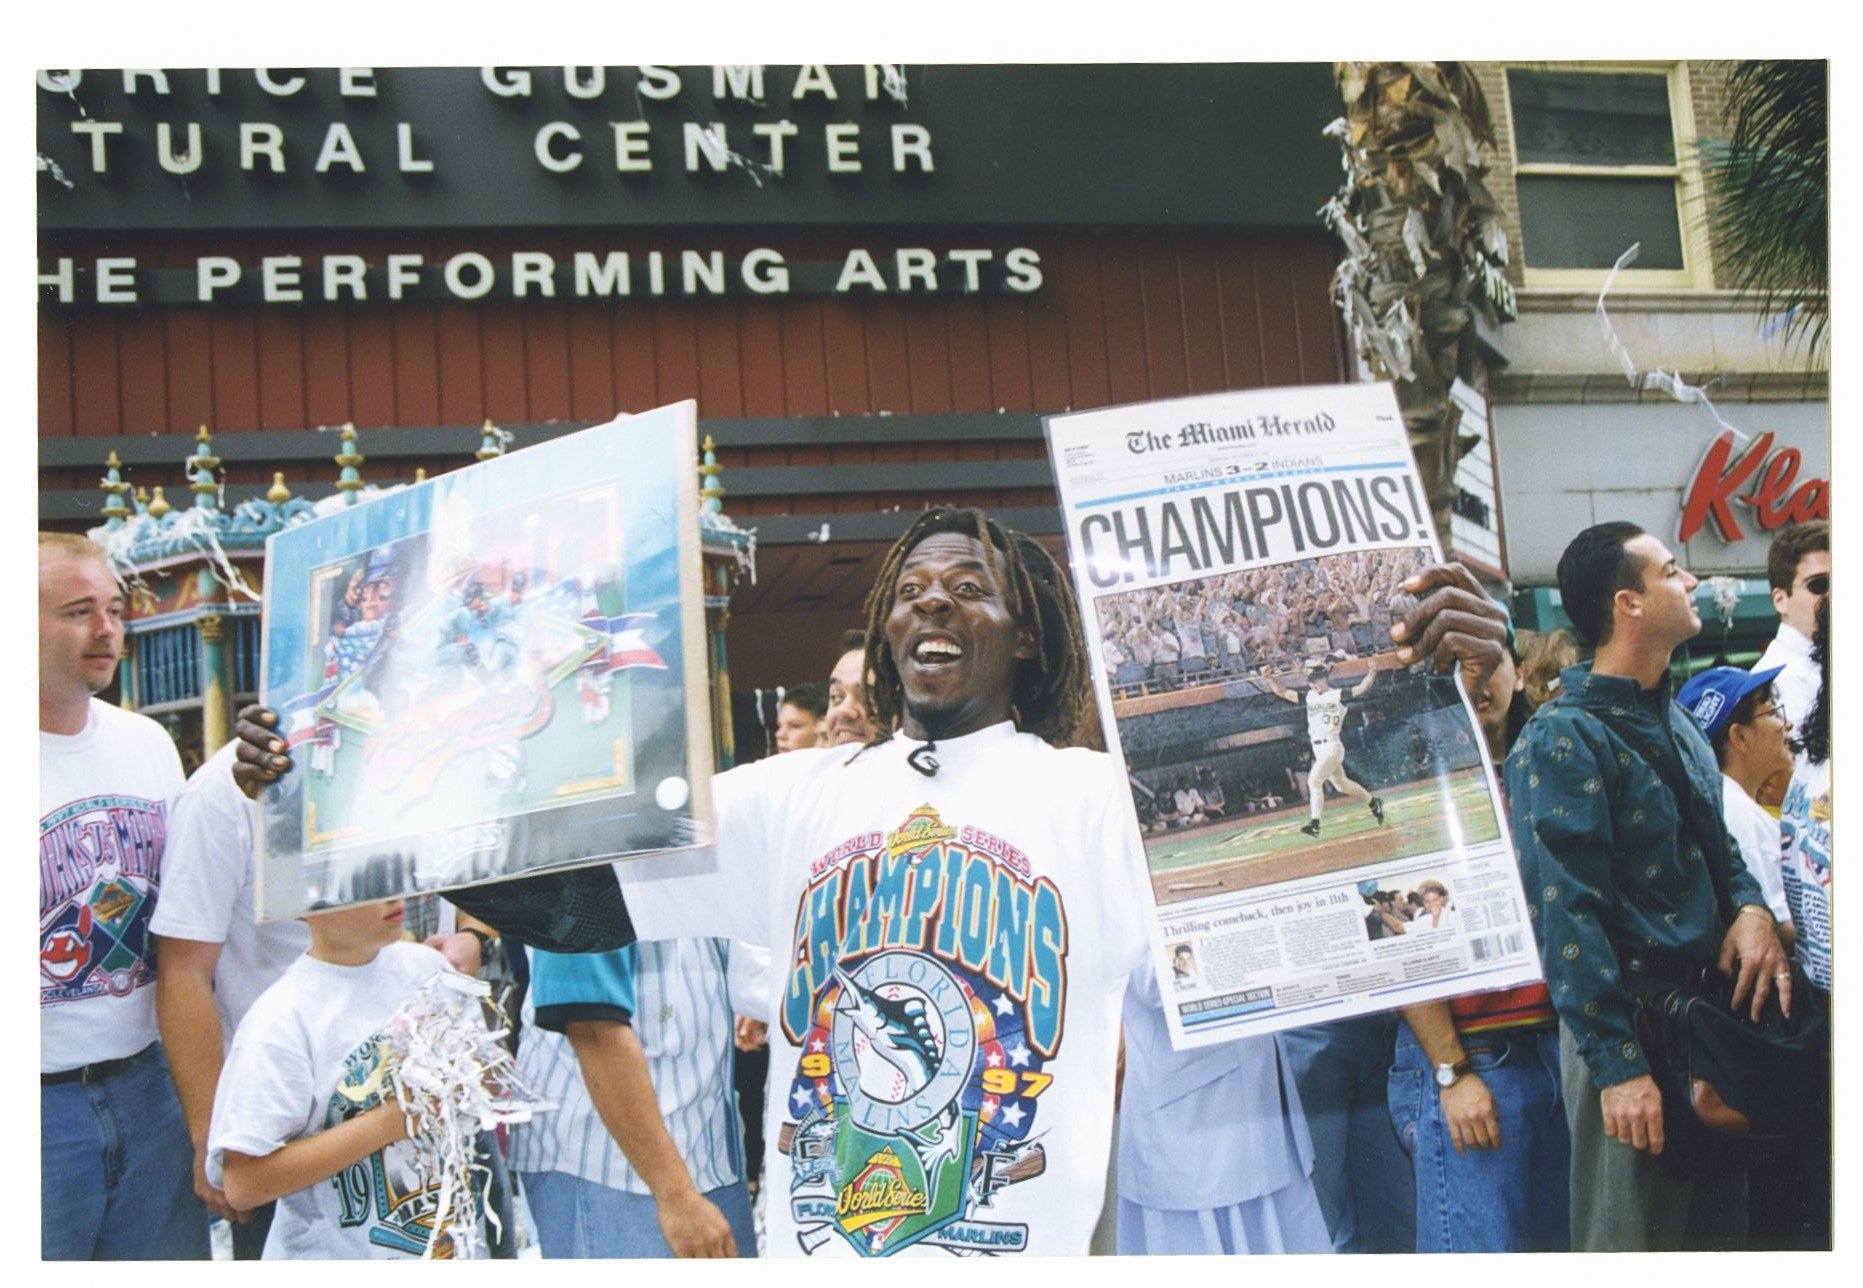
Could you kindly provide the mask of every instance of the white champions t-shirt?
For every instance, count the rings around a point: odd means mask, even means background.
[[[718,842],[712,855],[676,855],[616,865],[641,937],[727,936],[772,948],[769,1078],[765,1122],[769,1247],[771,1255],[1084,1254],[1101,1207],[1111,1138],[1113,1081],[1123,989],[1146,955],[1140,882],[1144,867],[1127,789],[1109,756],[1084,750],[1059,751],[1007,724],[936,744],[937,774],[926,777],[906,762],[917,745],[898,737],[878,747],[789,753],[715,778]]]
[[[179,756],[167,732],[156,722],[93,698],[85,730],[71,737],[41,732],[40,941],[41,1070],[48,1074],[134,1054],[158,1039],[148,925],[161,883],[168,808],[184,782]]]
[[[1737,843],[1743,861],[1760,886],[1767,906],[1779,924],[1790,924],[1791,917],[1784,890],[1780,822],[1748,795],[1738,782],[1723,773],[1723,809],[1725,826]]]
[[[252,1005],[232,1044],[216,1091],[205,1171],[211,1184],[223,1186],[226,1150],[262,1158],[294,1140],[324,1131],[381,1103],[386,1088],[380,1067],[379,1034],[389,1019],[432,975],[450,969],[437,951],[405,941],[386,945],[369,965],[344,967],[302,956]],[[438,1185],[416,1172],[413,1146],[404,1140],[372,1154],[330,1178],[280,1198],[264,1252],[265,1259],[387,1259],[423,1256],[439,1200]],[[454,1256],[453,1241],[442,1234],[435,1258]]]
[[[309,927],[299,920],[256,923],[253,843],[257,805],[242,793],[231,775],[236,743],[227,743],[190,777],[171,810],[168,851],[163,870],[162,896],[149,928],[158,936],[224,945],[213,976],[215,999],[222,1018],[223,1043],[230,1045],[238,1024],[253,1002],[310,946]]]
[[[1330,688],[1323,693],[1309,688],[1306,696],[1309,739],[1315,743],[1338,739],[1346,714],[1343,696],[1340,690]]]

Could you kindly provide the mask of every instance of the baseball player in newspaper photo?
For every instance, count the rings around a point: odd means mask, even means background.
[[[1319,836],[1327,785],[1367,806],[1380,824],[1384,822],[1383,801],[1347,775],[1344,765],[1344,747],[1341,735],[1346,716],[1345,693],[1330,685],[1330,664],[1318,659],[1307,667],[1308,687],[1304,698],[1313,760],[1308,776],[1310,821],[1298,830],[1312,837]],[[1354,699],[1366,696],[1379,674],[1378,657],[1373,657],[1362,681],[1349,692]],[[1300,704],[1302,697],[1284,686],[1276,676],[1267,673],[1263,678],[1270,691],[1287,702]]]

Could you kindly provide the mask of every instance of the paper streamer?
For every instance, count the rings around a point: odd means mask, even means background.
[[[1597,301],[1596,309],[1606,343],[1623,368],[1628,381],[1633,388],[1659,390],[1667,393],[1678,402],[1701,404],[1722,428],[1732,433],[1742,445],[1748,441],[1750,436],[1724,419],[1703,388],[1688,384],[1677,373],[1660,368],[1642,373],[1614,329],[1605,306],[1605,301],[1619,272],[1634,262],[1640,252],[1640,242],[1635,242],[1619,257],[1608,275]]]
[[[390,1020],[382,1041],[385,1073],[407,1122],[418,1165],[426,1181],[439,1180],[439,1195],[425,1259],[430,1259],[439,1233],[447,1233],[459,1257],[484,1256],[478,1197],[490,1173],[476,1161],[476,1138],[502,1123],[521,1123],[555,1106],[536,1093],[520,1076],[512,1056],[498,1041],[509,1033],[506,1019],[491,1000],[488,984],[449,970],[436,973]],[[499,1027],[488,1030],[484,1013],[490,1007]],[[482,1215],[496,1227],[496,1215],[486,1210]]]

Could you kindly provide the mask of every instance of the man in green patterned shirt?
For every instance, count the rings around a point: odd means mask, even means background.
[[[1626,975],[1678,980],[1709,965],[1738,976],[1734,1002],[1758,1012],[1773,989],[1789,1010],[1790,975],[1772,916],[1722,823],[1719,769],[1696,725],[1673,701],[1668,668],[1672,651],[1702,628],[1693,597],[1697,583],[1659,540],[1633,524],[1618,522],[1589,527],[1569,544],[1557,568],[1564,607],[1580,634],[1596,647],[1593,662],[1564,671],[1562,693],[1529,721],[1505,766],[1513,831],[1548,985],[1561,1021],[1564,1089],[1572,1142],[1571,1210],[1573,1251],[1641,1251],[1740,1246],[1747,1226],[1746,1175],[1693,1183],[1669,1178],[1654,1164],[1664,1145],[1662,1097],[1634,1031],[1635,1006]],[[1715,882],[1727,891],[1734,914],[1722,914]],[[1692,802],[1679,802],[1670,783],[1683,787]]]

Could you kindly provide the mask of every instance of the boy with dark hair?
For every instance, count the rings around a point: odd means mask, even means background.
[[[784,690],[777,711],[775,739],[776,751],[782,753],[817,746],[825,736],[824,724],[829,704],[827,686],[819,682],[808,682]]]
[[[1786,527],[1775,536],[1768,553],[1768,575],[1774,607],[1780,618],[1780,628],[1752,670],[1782,668],[1775,683],[1790,735],[1797,737],[1820,689],[1820,675],[1811,653],[1817,606],[1827,598],[1830,586],[1829,523],[1820,520]]]

